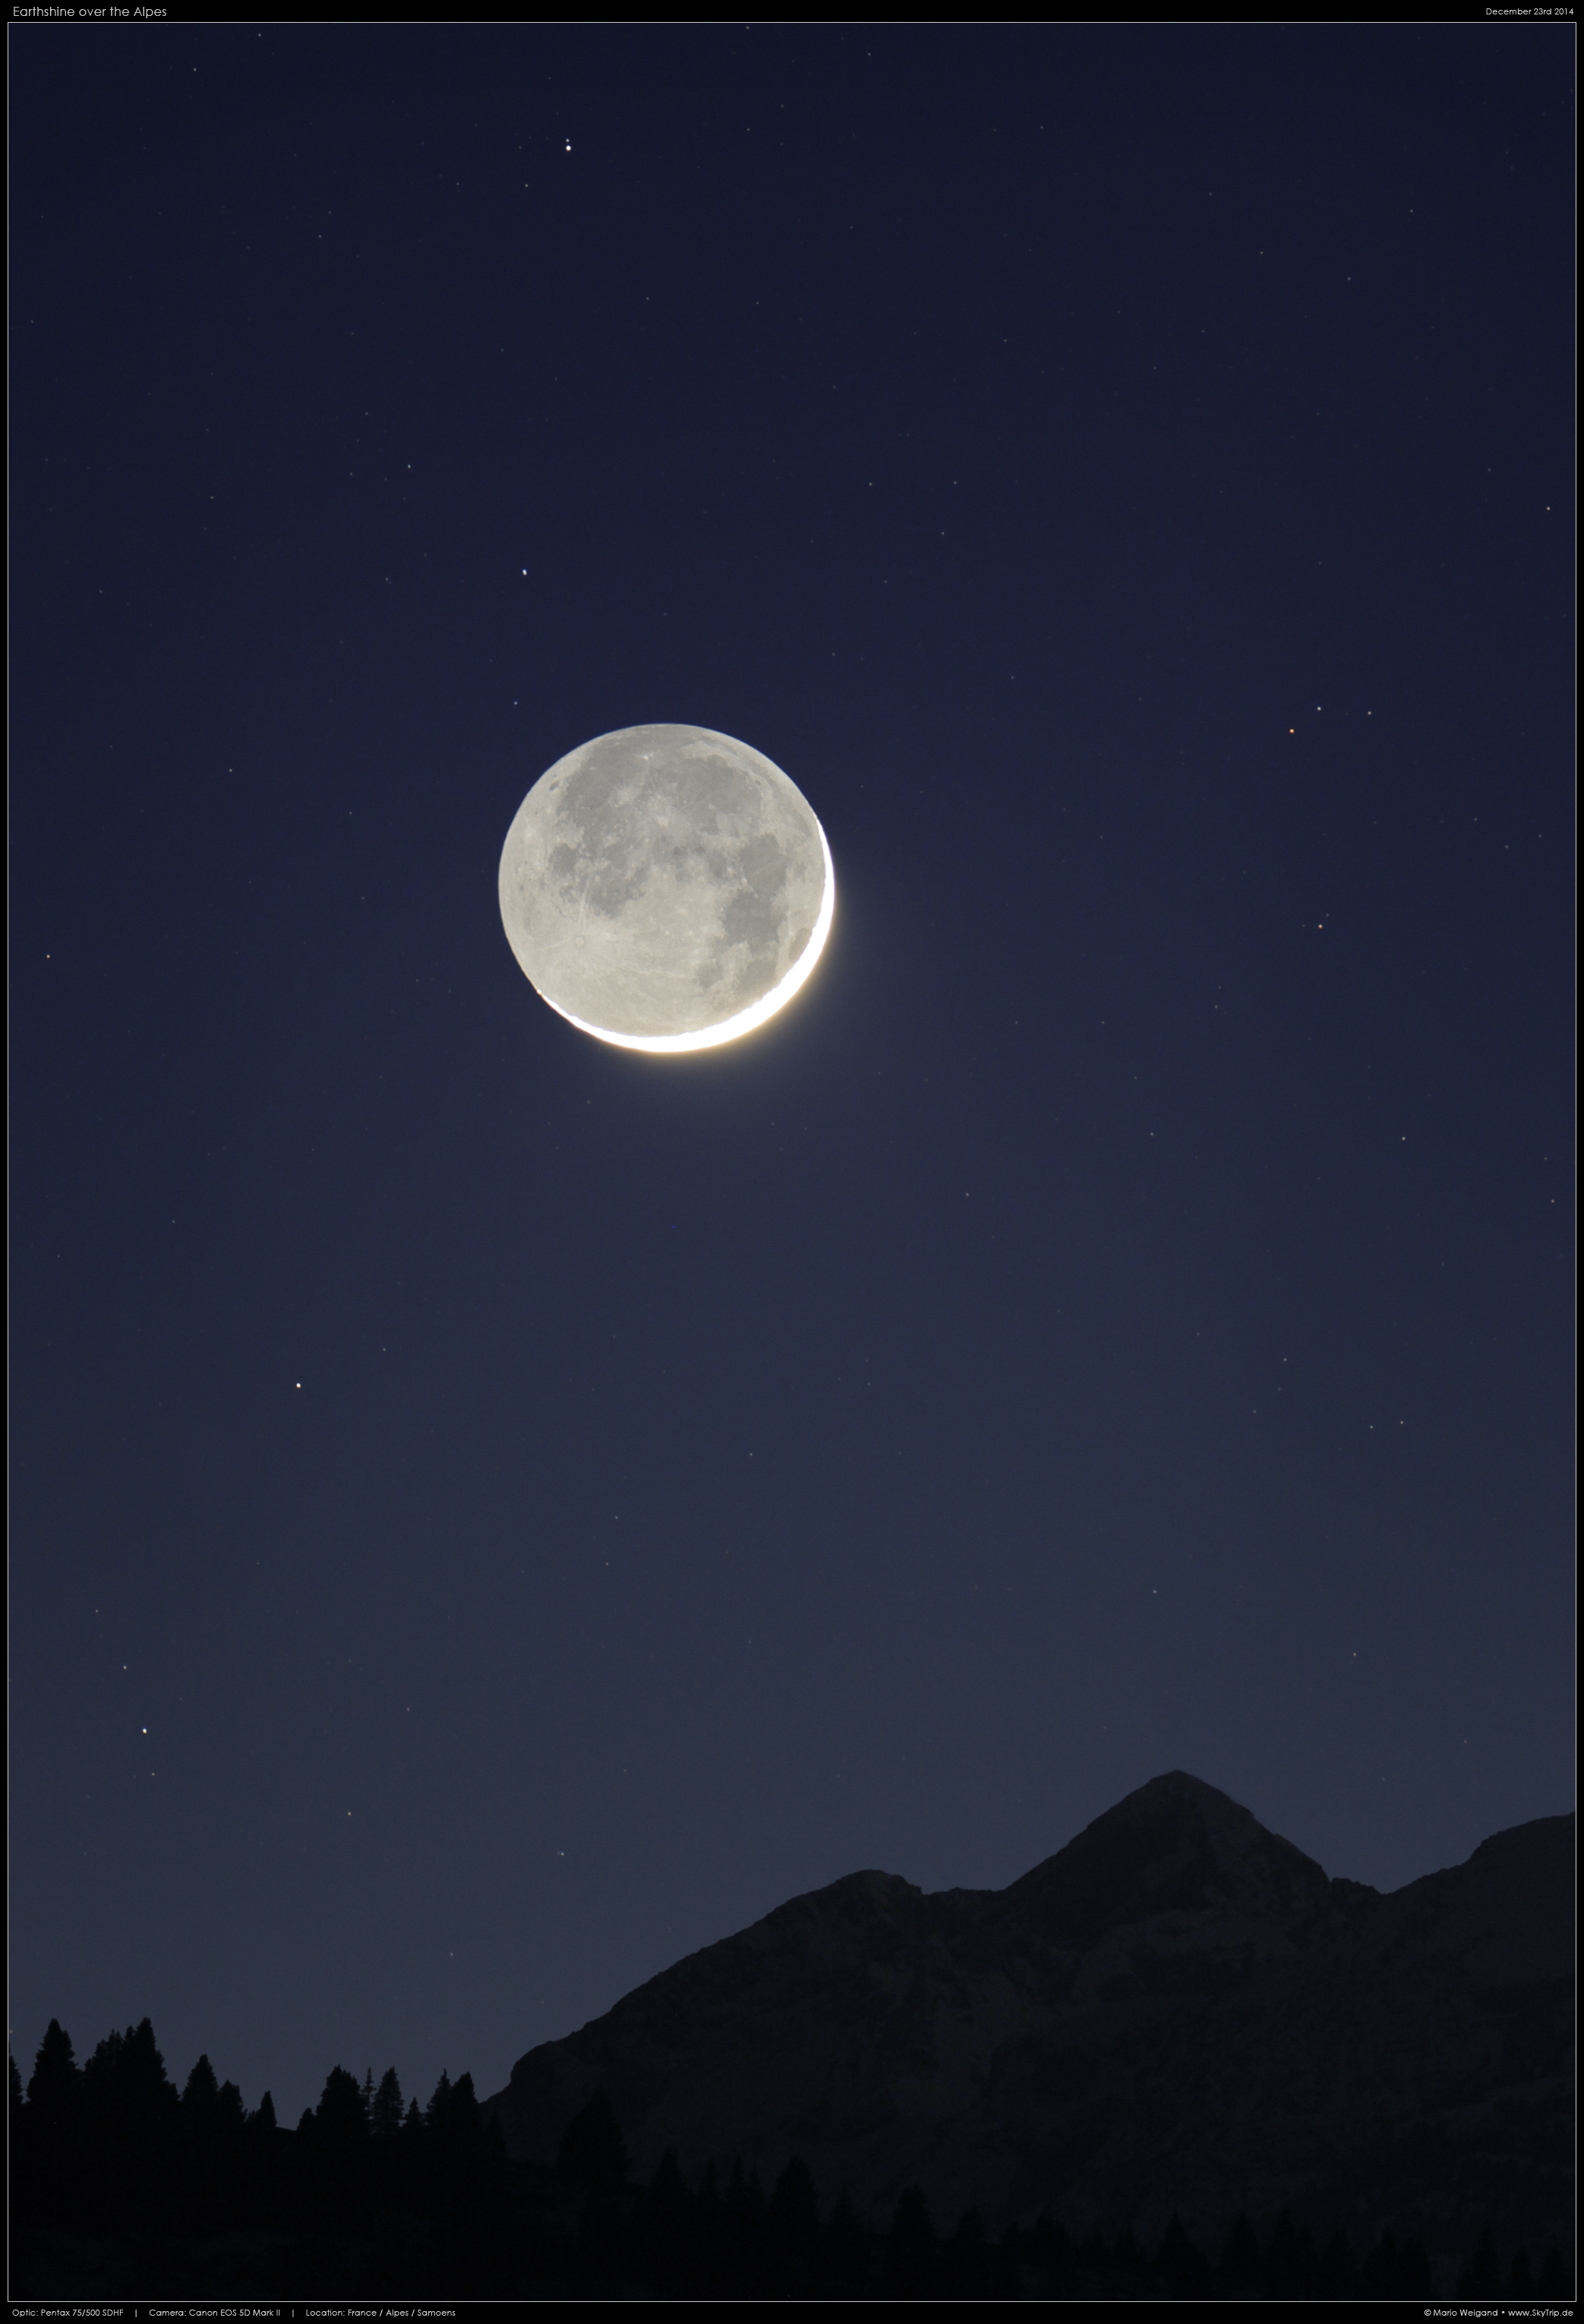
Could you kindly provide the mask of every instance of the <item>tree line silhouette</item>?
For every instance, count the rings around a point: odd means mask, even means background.
[[[736,2163],[723,2181],[713,2164],[690,2180],[668,2152],[646,2183],[634,2184],[624,2139],[607,2096],[598,2092],[567,2127],[554,2170],[509,2162],[496,2121],[482,2113],[470,2075],[441,2077],[427,2106],[405,2102],[394,2068],[378,2082],[336,2067],[293,2132],[279,2126],[268,2092],[253,2113],[201,2056],[178,2094],[148,2021],[106,2037],[79,2069],[69,2036],[51,2020],[25,2091],[10,2061],[13,2294],[54,2240],[107,2239],[129,2277],[123,2295],[250,2290],[270,2297],[592,2297],[643,2290],[670,2298],[1429,2299],[1433,2286],[1423,2246],[1386,2234],[1360,2258],[1340,2232],[1321,2245],[1285,2214],[1264,2245],[1242,2218],[1213,2256],[1199,2249],[1175,2218],[1152,2249],[1129,2233],[1078,2241],[1052,2218],[990,2238],[975,2209],[943,2235],[916,2186],[904,2190],[883,2233],[861,2222],[843,2191],[823,2217],[806,2164],[794,2157],[769,2193]],[[1523,2250],[1501,2257],[1488,2232],[1457,2287],[1462,2296],[1568,2299],[1571,2272],[1553,2249],[1535,2271]]]
[[[421,2282],[392,2283],[391,2292],[422,2292],[434,2278],[459,2295],[493,2289],[510,2270],[515,2236],[512,2180],[497,2125],[483,2120],[470,2074],[453,2082],[444,2071],[426,2107],[404,2102],[394,2068],[379,2083],[332,2068],[317,2107],[305,2111],[293,2132],[279,2126],[269,2092],[250,2114],[235,2082],[218,2083],[207,2054],[198,2061],[180,2094],[168,2077],[149,2019],[105,2039],[79,2070],[69,2035],[51,2020],[23,2097],[14,2058],[10,2062],[13,2278],[46,2236],[125,2239],[138,2247],[129,2255],[144,2273],[191,2269],[194,2246],[248,2230],[274,2231],[260,2288],[281,2297],[315,2293],[355,2273],[415,2271]]]

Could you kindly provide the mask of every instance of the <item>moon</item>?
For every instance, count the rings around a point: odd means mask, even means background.
[[[722,1045],[756,1029],[788,1002],[814,971],[834,914],[834,871],[824,830],[797,785],[768,758],[733,737],[697,726],[653,724],[607,733],[567,753],[534,783],[511,822],[501,856],[498,893],[504,931],[520,966],[542,998],[577,1028],[618,1047],[676,1054]]]

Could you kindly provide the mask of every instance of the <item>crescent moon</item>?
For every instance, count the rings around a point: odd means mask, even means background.
[[[678,1054],[723,1045],[753,1031],[785,1007],[812,975],[831,931],[835,899],[833,863],[823,827],[798,788],[769,759],[734,738],[698,726],[654,725],[619,730],[582,745],[549,768],[525,797],[505,838],[498,879],[502,925],[519,965],[548,1004],[578,1029],[615,1046],[658,1054]]]

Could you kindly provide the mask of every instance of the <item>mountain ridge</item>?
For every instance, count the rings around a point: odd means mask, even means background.
[[[519,2058],[507,2087],[487,2101],[516,2160],[550,2163],[568,2120],[597,2089],[607,2091],[642,2172],[669,2147],[688,2172],[740,2161],[769,2181],[797,2153],[827,2202],[843,2184],[861,2211],[879,2219],[907,2183],[919,2183],[942,2218],[976,2204],[990,2227],[1050,2211],[1079,2234],[1131,2224],[1151,2235],[1177,2209],[1192,2232],[1218,2234],[1239,2210],[1273,2218],[1280,2209],[1369,2239],[1386,2225],[1457,2248],[1470,2200],[1515,2240],[1571,2242],[1571,1816],[1491,1834],[1466,1861],[1390,1894],[1338,1879],[1212,1785],[1175,1770],[1139,1788],[1005,1889],[923,1891],[895,1874],[863,1870],[798,1897],[648,1980],[585,2027]]]

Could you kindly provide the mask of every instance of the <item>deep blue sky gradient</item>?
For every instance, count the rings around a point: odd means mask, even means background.
[[[732,29],[12,31],[12,2028],[24,2073],[51,2014],[79,2048],[148,2012],[179,2079],[199,2052],[291,2122],[337,2061],[427,2096],[442,2065],[493,2090],[521,2052],[797,1893],[873,1864],[929,1886],[1006,1884],[1151,1775],[1185,1766],[1340,1873],[1394,1887],[1571,1798],[1572,32]],[[506,825],[537,775],[592,734],[650,719],[730,731],[783,765],[822,817],[838,871],[835,934],[806,994],[751,1042],[690,1060],[640,1059],[583,1038],[537,1000],[505,945],[494,884]]]

